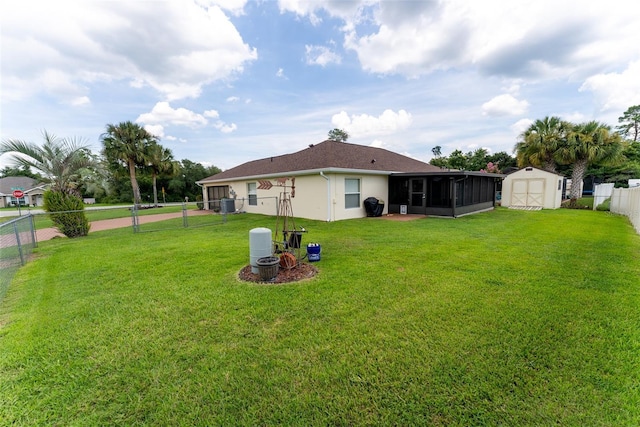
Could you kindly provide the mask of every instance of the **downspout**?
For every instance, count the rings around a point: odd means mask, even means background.
[[[208,199],[208,194],[204,191],[205,187],[196,181],[196,185],[200,187],[202,191],[201,191],[203,198],[203,206],[209,206]],[[208,207],[207,210],[209,210]]]
[[[330,178],[325,175],[323,171],[320,171],[320,174],[327,182],[327,222],[331,222],[331,202],[330,183]]]

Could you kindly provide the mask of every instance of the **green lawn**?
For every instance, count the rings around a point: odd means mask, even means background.
[[[275,218],[247,214],[229,216],[227,224],[135,234],[129,228],[95,233],[80,239],[59,239],[40,243],[34,260],[18,272],[0,308],[0,425],[362,425],[523,426],[558,425],[581,426],[640,425],[640,240],[626,218],[603,212],[568,210],[530,212],[499,210],[452,220],[428,218],[404,223],[371,218],[330,223],[296,220],[308,230],[302,243],[319,242],[323,247],[318,276],[310,281],[277,286],[239,282],[236,273],[249,262],[249,229],[275,226]]]

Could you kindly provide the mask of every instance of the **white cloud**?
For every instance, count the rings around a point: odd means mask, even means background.
[[[333,63],[336,64],[341,64],[341,57],[337,54],[325,46],[321,46],[305,45],[306,63],[310,65],[319,65],[323,67]]]
[[[76,98],[75,98],[71,101],[71,105],[76,106],[78,106],[89,105],[91,102],[88,96],[81,96]]]
[[[215,124],[214,125],[215,128],[226,134],[231,133],[237,130],[237,126],[235,123],[227,124],[221,121],[220,121]]]
[[[637,37],[637,22],[640,17],[640,8],[632,8],[623,0],[611,0],[607,2],[589,2],[587,6],[574,1],[562,2],[555,0],[525,0],[515,3],[494,0],[471,2],[465,0],[429,1],[418,2],[363,0],[347,2],[328,0],[309,1],[301,0],[279,0],[280,12],[291,12],[318,24],[324,14],[343,20],[343,48],[356,54],[363,70],[378,74],[398,74],[414,78],[441,71],[474,69],[482,76],[496,76],[527,84],[553,80],[574,83],[584,81],[581,90],[593,92],[603,111],[621,110],[639,103],[640,92],[637,66],[632,65],[638,60]],[[318,55],[310,55],[309,63],[313,63],[313,58],[322,58]],[[523,111],[524,104],[516,105],[516,111]],[[486,114],[507,112],[492,109]]]
[[[570,112],[568,113],[563,113],[559,114],[560,117],[565,120],[574,123],[580,123],[585,122],[590,120],[583,113],[577,112]]]
[[[279,68],[276,73],[276,77],[286,79],[288,79],[284,72],[284,70],[283,68]]]
[[[292,12],[301,17],[308,17],[311,23],[316,26],[322,23],[322,19],[315,13],[322,9],[330,15],[334,17],[338,17],[345,20],[350,20],[362,13],[364,7],[377,4],[378,0],[341,1],[327,0],[313,1],[303,0],[278,0],[279,8],[281,13]]]
[[[278,0],[280,11],[282,13],[287,12],[285,11],[293,12],[300,16],[307,16],[314,26],[318,25],[323,21],[315,14],[315,10],[322,5],[315,5],[311,2],[307,2],[298,0]]]
[[[608,73],[598,74],[587,78],[580,88],[580,91],[591,91],[598,98],[599,102],[602,106],[602,111],[607,111],[611,110],[624,111],[630,106],[640,104],[640,61],[635,61],[628,66],[622,73]]]
[[[151,112],[142,114],[136,119],[136,123],[144,123],[144,127],[153,134],[160,137],[164,137],[164,128],[168,125],[185,126],[193,129],[202,127],[209,124],[209,119],[219,119],[220,115],[218,111],[214,110],[207,110],[200,114],[184,108],[173,109],[168,102],[158,102],[153,108]],[[228,124],[220,120],[216,120],[213,127],[224,133],[230,133],[238,129],[235,123]]]
[[[215,118],[215,119],[219,118],[219,114],[217,110],[208,110],[203,113],[204,117],[211,118]]]
[[[185,143],[188,141],[184,138],[178,138],[174,136],[170,135],[168,135],[164,137],[165,140],[172,141],[177,141],[181,143]]]
[[[168,102],[158,102],[153,108],[151,112],[142,114],[135,121],[139,123],[144,123],[148,125],[155,124],[169,124],[185,126],[193,128],[204,126],[208,123],[208,120],[202,115],[186,109],[184,108],[179,108],[175,109],[170,106]]]
[[[231,96],[227,98],[226,101],[229,102],[234,103],[232,102],[237,102],[241,99],[239,97],[235,96]]]
[[[406,129],[412,124],[412,115],[404,110],[399,110],[397,113],[387,108],[380,116],[376,117],[365,114],[349,116],[344,110],[339,113],[332,116],[332,124],[337,128],[345,130],[351,136],[355,138],[370,135],[385,135]]]
[[[530,125],[534,123],[534,121],[530,119],[521,119],[517,121],[517,122],[510,126],[510,128],[514,134],[515,135],[517,136],[521,134],[527,129],[531,126]]]
[[[201,6],[206,8],[215,5],[232,13],[235,15],[242,15],[244,11],[244,7],[246,4],[246,0],[195,0],[197,4]]]
[[[145,130],[151,134],[159,138],[163,138],[165,137],[164,130],[164,126],[157,124],[148,124],[143,126]],[[172,139],[170,138],[166,138],[170,140]]]
[[[482,109],[483,115],[492,116],[519,115],[525,114],[528,110],[529,104],[526,100],[519,100],[509,94],[503,94],[493,98],[482,105]]]
[[[52,2],[25,2],[12,2],[10,7],[4,7],[0,19],[3,43],[3,57],[13,59],[2,63],[2,91],[9,83],[12,99],[24,99],[38,92],[47,92],[63,100],[87,95],[86,83],[97,82],[129,81],[134,88],[152,87],[170,100],[199,96],[203,86],[222,79],[227,79],[243,71],[244,64],[257,58],[256,50],[244,43],[239,33],[220,7],[210,3],[206,9],[192,1],[167,1],[150,3],[134,1],[75,2],[72,7],[63,7]],[[227,10],[238,10],[244,2],[225,2]]]

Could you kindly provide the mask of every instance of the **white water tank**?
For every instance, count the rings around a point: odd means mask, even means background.
[[[250,264],[252,273],[257,274],[259,271],[257,263],[257,260],[264,257],[268,257],[272,255],[272,231],[267,228],[255,228],[250,230],[249,234],[250,244]]]

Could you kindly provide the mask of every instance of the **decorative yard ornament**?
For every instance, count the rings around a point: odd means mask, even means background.
[[[295,177],[287,177],[285,178],[277,178],[275,186],[283,188],[278,199],[278,206],[274,239],[275,252],[281,254],[281,267],[288,268],[293,268],[299,266],[301,241],[303,229],[297,229],[294,218],[291,202],[291,198],[295,197]],[[260,181],[260,185],[271,188],[274,185],[269,181]]]
[[[272,189],[273,185],[271,182],[272,181],[264,180],[259,180],[257,189],[266,190]]]

